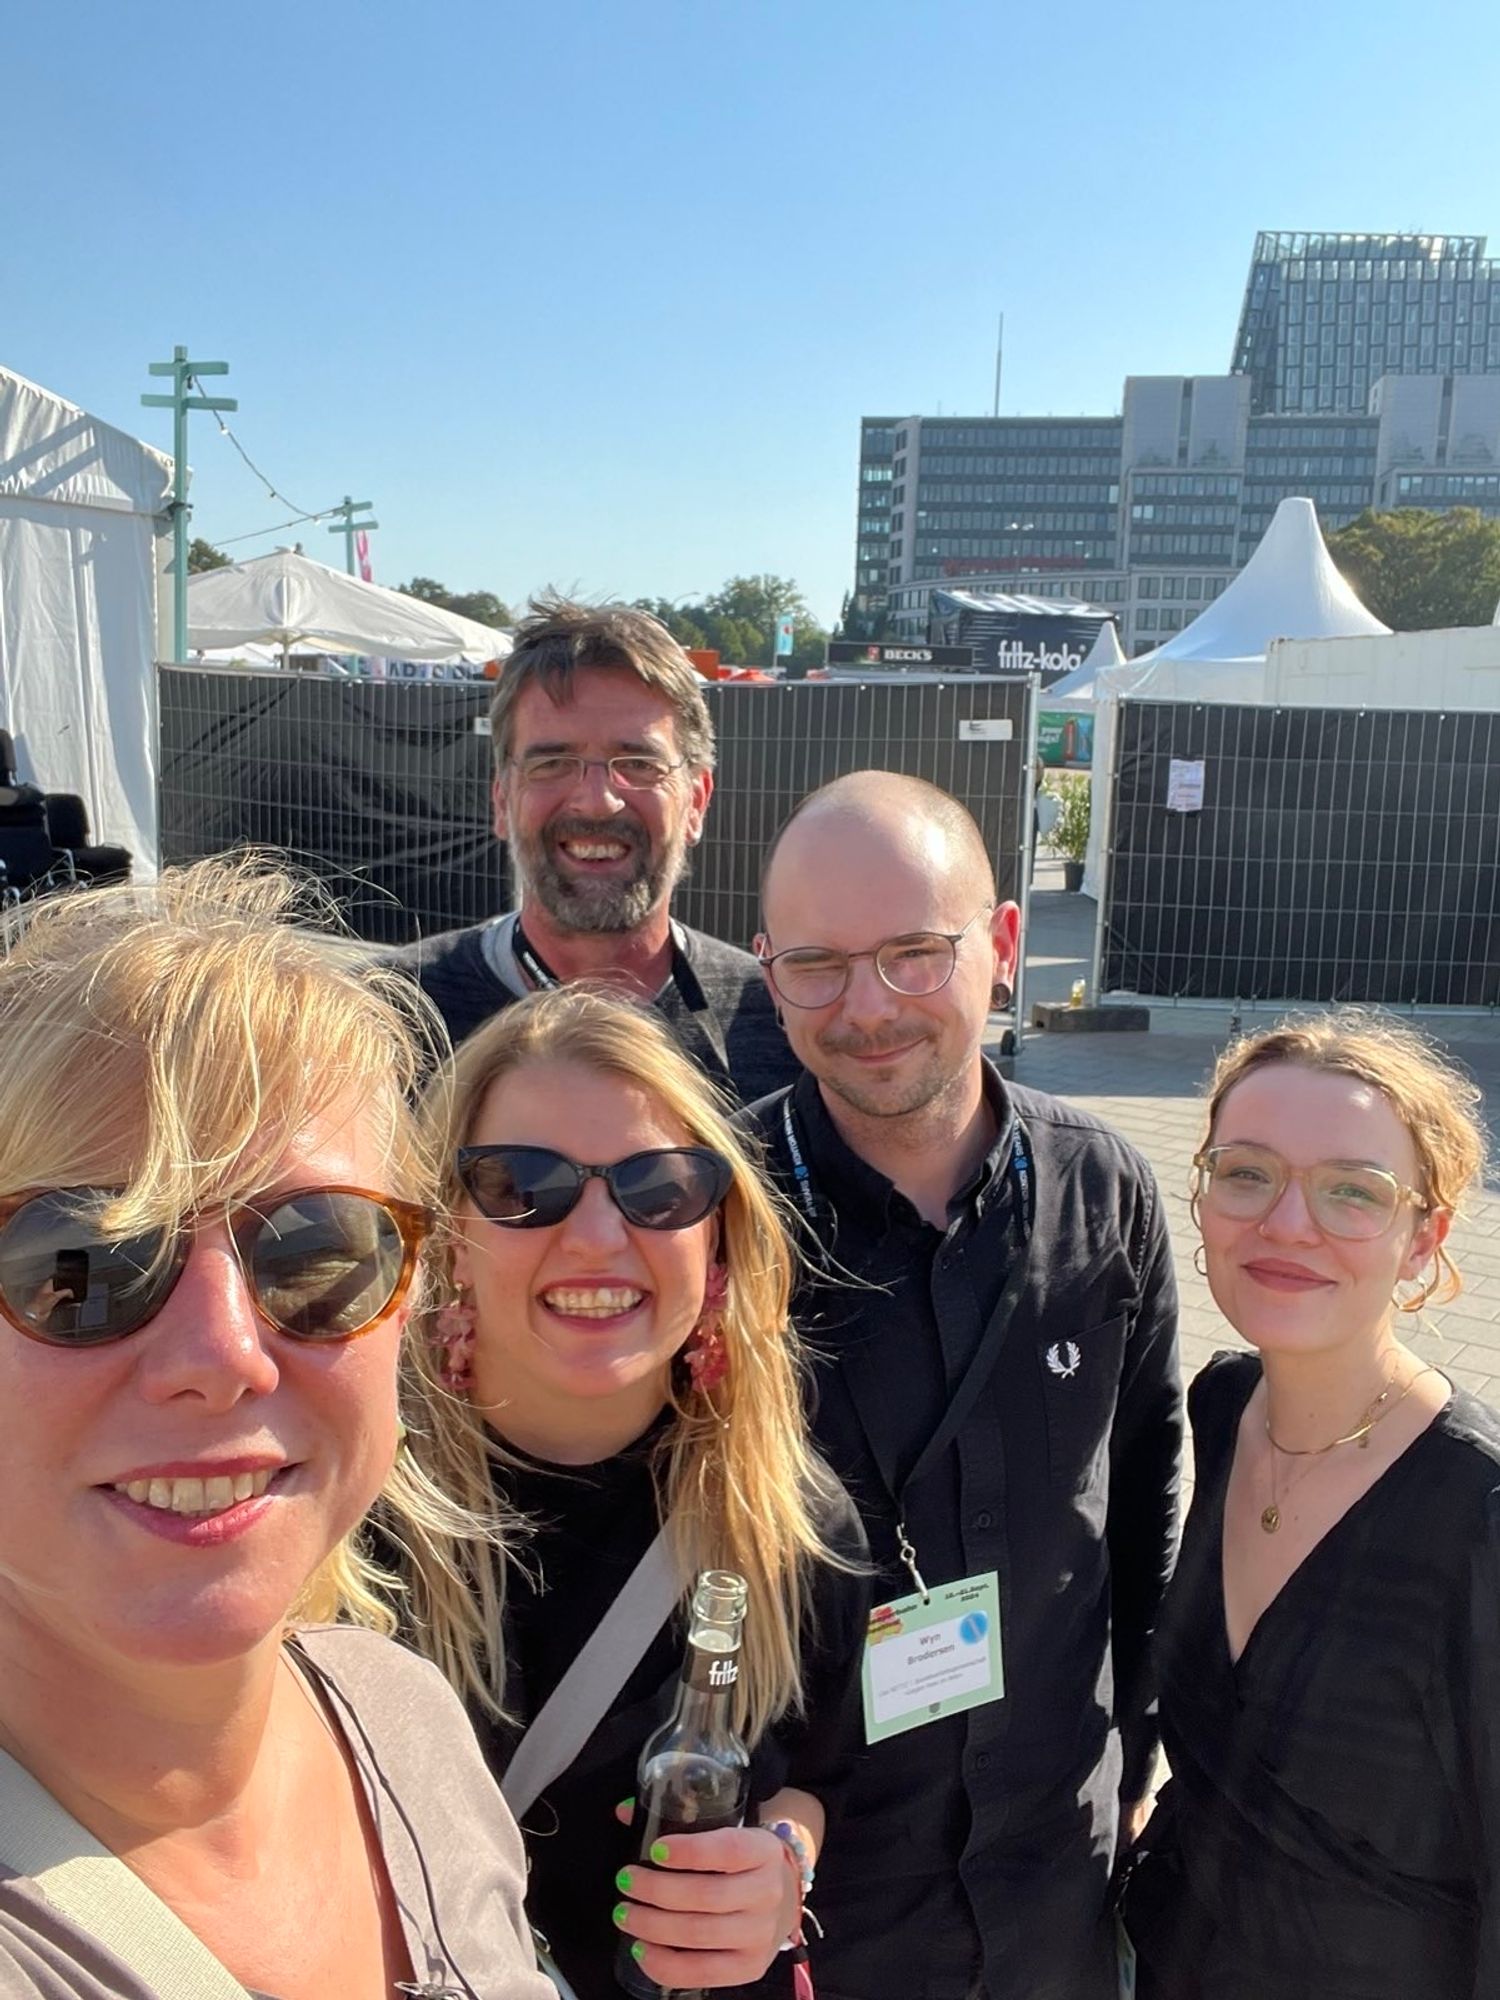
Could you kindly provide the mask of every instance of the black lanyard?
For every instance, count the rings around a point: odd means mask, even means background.
[[[724,1037],[696,972],[678,942],[674,926],[671,938],[670,978],[687,1012],[671,1023],[685,1049],[708,1074],[718,1076],[732,1088],[733,1081]],[[554,990],[562,983],[527,938],[518,914],[513,924],[510,939],[512,954],[535,988],[542,990]]]
[[[842,1371],[866,1445],[895,1517],[898,1554],[925,1604],[930,1592],[917,1563],[917,1552],[906,1529],[907,1497],[913,1487],[928,1476],[958,1435],[994,1371],[1007,1329],[1028,1283],[1028,1250],[1035,1213],[1035,1184],[1029,1137],[1018,1117],[1013,1121],[1008,1171],[1015,1189],[1015,1253],[1002,1293],[985,1326],[978,1345],[942,1417],[899,1487],[881,1462],[874,1443],[880,1420],[871,1398],[871,1385],[856,1365]],[[783,1102],[783,1134],[791,1165],[796,1196],[810,1223],[817,1223],[817,1198],[811,1172],[798,1139],[789,1091]]]

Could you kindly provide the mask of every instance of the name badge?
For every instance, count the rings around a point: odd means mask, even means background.
[[[994,1572],[934,1587],[926,1604],[918,1593],[872,1609],[862,1671],[866,1743],[873,1744],[941,1718],[975,1708],[1003,1697],[998,1577]]]

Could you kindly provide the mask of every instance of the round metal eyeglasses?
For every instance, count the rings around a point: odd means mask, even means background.
[[[958,932],[919,931],[895,936],[870,949],[847,953],[820,947],[798,947],[759,955],[777,996],[788,1005],[809,1010],[831,1005],[846,993],[856,961],[869,958],[882,982],[893,991],[908,997],[924,997],[940,991],[953,977],[959,944],[991,906],[985,906]]]

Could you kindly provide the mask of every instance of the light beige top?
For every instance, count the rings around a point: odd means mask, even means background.
[[[436,1669],[393,1641],[361,1629],[324,1627],[299,1635],[303,1649],[336,1692],[326,1703],[361,1774],[419,1986],[475,2000],[555,2000],[554,1988],[537,1969],[523,1910],[526,1865],[518,1831],[485,1765],[462,1706]],[[154,1993],[86,1932],[50,1905],[33,1883],[0,1867],[0,2000],[158,2000]]]

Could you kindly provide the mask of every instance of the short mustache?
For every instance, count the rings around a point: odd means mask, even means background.
[[[545,831],[548,841],[554,843],[566,839],[600,840],[605,839],[618,841],[628,846],[637,847],[645,843],[645,830],[638,822],[613,818],[606,820],[595,820],[579,817],[571,817],[550,822]]]
[[[877,1035],[857,1035],[846,1032],[822,1037],[822,1045],[831,1052],[861,1055],[884,1053],[930,1038],[925,1032],[909,1028]]]

